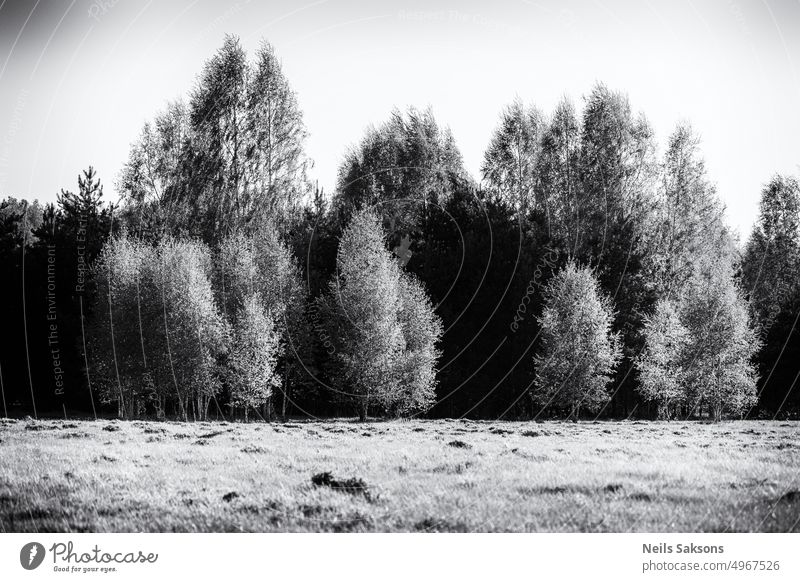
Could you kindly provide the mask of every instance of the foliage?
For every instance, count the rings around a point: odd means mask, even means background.
[[[629,252],[638,250],[645,233],[643,220],[652,202],[652,186],[655,175],[654,143],[652,130],[643,114],[634,116],[626,95],[611,91],[600,83],[593,90],[587,99],[582,121],[580,162],[581,190],[578,210],[588,231],[581,242],[588,259],[599,261],[601,269],[612,269],[625,262],[624,257],[614,255],[620,250]],[[617,249],[614,237],[624,237],[624,242]]]
[[[395,110],[386,122],[371,129],[343,159],[333,197],[308,183],[302,114],[272,48],[265,43],[250,60],[237,39],[230,36],[207,62],[190,96],[170,104],[144,127],[118,180],[122,208],[104,202],[103,189],[92,167],[79,177],[77,191],[62,191],[54,205],[8,199],[0,202],[0,268],[6,277],[2,295],[10,328],[0,351],[4,399],[27,413],[36,398],[49,410],[87,409],[95,390],[124,417],[148,414],[203,418],[211,407],[245,389],[247,410],[264,402],[266,412],[339,414],[341,400],[366,412],[402,416],[429,411],[432,416],[527,417],[548,400],[577,416],[581,405],[618,418],[659,409],[662,416],[744,415],[755,402],[754,381],[760,377],[761,409],[788,415],[797,404],[797,322],[800,299],[800,192],[796,179],[777,175],[763,189],[760,215],[743,253],[725,225],[724,209],[705,168],[698,139],[687,123],[676,127],[659,162],[652,129],[623,94],[595,85],[579,110],[566,98],[547,116],[519,100],[504,110],[484,156],[480,186],[466,174],[452,134],[427,110]],[[574,270],[570,302],[552,292]],[[236,355],[247,343],[235,339],[249,329],[251,350]],[[65,396],[55,392],[55,381],[71,388]],[[537,374],[531,400],[531,367]],[[248,380],[243,361],[254,367]],[[570,336],[572,324],[584,331]]]
[[[798,292],[800,288],[800,186],[795,178],[776,176],[764,188],[761,196],[759,216],[746,247],[743,263],[743,281],[759,320],[765,326],[769,326]]]
[[[292,380],[300,374],[307,344],[304,314],[305,296],[294,259],[287,246],[281,242],[274,229],[264,227],[252,236],[238,232],[222,240],[216,260],[215,285],[218,301],[225,316],[232,326],[240,325],[239,317],[246,312],[246,303],[257,300],[263,313],[262,317],[268,317],[270,327],[281,347],[275,354],[274,369],[280,369],[284,380],[282,409],[285,416]],[[251,320],[256,315],[250,313]]]
[[[645,400],[655,402],[658,408],[658,417],[665,419],[670,419],[685,399],[685,368],[687,356],[688,331],[681,321],[680,316],[674,304],[669,300],[664,299],[657,302],[654,312],[644,320],[645,347],[637,362],[639,373],[639,382],[638,391]]]
[[[704,257],[720,250],[716,243],[724,230],[723,209],[715,189],[706,176],[705,164],[699,153],[699,140],[688,125],[682,123],[671,135],[662,165],[661,182],[654,214],[651,219],[652,244],[647,256],[647,263],[652,272],[655,289],[659,295],[676,297],[698,269],[697,263]]]
[[[237,37],[227,36],[221,48],[205,65],[187,106],[180,101],[171,105],[150,124],[145,126],[139,139],[133,146],[120,181],[131,219],[137,224],[137,229],[200,236],[210,243],[218,242],[229,233],[242,229],[253,231],[269,223],[284,227],[294,219],[311,188],[307,175],[310,162],[304,152],[306,132],[296,98],[287,81],[271,45],[264,41],[250,64]]]
[[[541,328],[541,343],[535,361],[537,375],[532,394],[535,401],[543,407],[568,408],[571,416],[577,418],[582,407],[595,412],[610,399],[607,388],[620,357],[619,337],[612,332],[613,311],[611,301],[601,293],[597,279],[589,268],[580,267],[571,261],[549,283],[544,292],[545,306],[539,321]]]
[[[122,210],[132,231],[138,236],[151,240],[156,240],[165,233],[180,234],[189,230],[189,208],[179,200],[187,180],[191,173],[190,163],[186,158],[191,155],[191,126],[187,107],[183,101],[178,100],[167,105],[165,109],[157,114],[153,121],[145,124],[138,138],[132,145],[126,162],[121,171],[116,189],[122,194],[123,204]]]
[[[96,313],[89,330],[92,379],[105,401],[117,403],[119,417],[135,417],[150,408],[163,415],[169,401],[182,418],[205,418],[211,401],[220,389],[215,360],[226,350],[228,330],[215,304],[211,286],[211,256],[201,243],[165,239],[155,247],[123,235],[108,241],[93,269],[98,285]]]
[[[400,323],[397,316],[400,308],[400,274],[384,245],[381,226],[377,217],[366,210],[354,215],[342,236],[337,257],[337,273],[330,283],[328,293],[322,301],[321,311],[327,314],[331,325],[331,335],[337,342],[331,375],[340,391],[357,404],[360,417],[365,419],[370,406],[385,401],[398,391],[397,379],[392,372],[405,347]]]
[[[518,99],[502,112],[500,122],[492,137],[488,148],[484,156],[482,171],[484,178],[495,192],[504,199],[524,217],[536,205],[536,197],[539,192],[537,165],[542,142],[541,136],[544,126],[543,115],[534,107],[526,108]]]
[[[580,241],[584,238],[581,230],[586,219],[580,206],[580,128],[573,104],[564,98],[557,106],[542,134],[540,151],[536,170],[537,178],[536,182],[541,190],[541,196],[546,202],[548,211],[546,215],[548,236],[565,251],[565,256],[576,256]]]
[[[242,407],[247,421],[249,408],[256,408],[269,402],[273,388],[280,386],[280,379],[276,371],[278,356],[281,350],[279,335],[269,313],[265,312],[261,298],[256,294],[252,294],[245,301],[237,318],[233,333],[233,340],[230,357],[231,375],[231,407]]]
[[[2,237],[0,243],[2,250],[8,253],[24,245],[33,245],[37,240],[35,233],[42,225],[44,213],[42,207],[36,199],[30,203],[26,200],[18,200],[12,196],[0,201],[0,225],[2,225]]]
[[[760,342],[754,329],[750,324],[748,305],[741,295],[733,278],[733,267],[731,259],[714,255],[706,260],[687,286],[682,299],[682,320],[688,331],[688,342],[686,348],[690,356],[687,372],[687,400],[693,411],[703,404],[708,405],[715,421],[721,419],[724,413],[741,415],[757,403],[756,383],[758,376],[752,361],[760,346]]]
[[[392,229],[398,233],[406,233],[416,231],[435,206],[445,203],[453,194],[454,186],[465,177],[461,156],[449,129],[439,127],[430,109],[423,112],[410,107],[405,115],[398,110],[393,111],[389,120],[376,128],[370,128],[360,143],[348,152],[339,170],[338,185],[331,210],[338,215],[340,223],[344,224],[353,211],[372,206],[392,223]]]
[[[776,411],[800,409],[800,392],[797,387],[797,353],[800,339],[795,331],[800,311],[800,187],[795,177],[776,175],[766,184],[761,193],[760,212],[744,251],[742,262],[742,290],[747,294],[763,345],[759,355],[759,366],[761,371],[760,400],[763,407]]]
[[[327,295],[320,300],[320,310],[326,314],[336,344],[331,363],[331,376],[341,393],[357,404],[360,417],[366,418],[369,408],[376,405],[395,414],[427,409],[432,403],[435,383],[435,364],[438,354],[435,345],[441,332],[440,324],[421,284],[401,272],[398,264],[384,247],[383,231],[377,216],[367,209],[354,214],[341,239],[337,259],[337,274],[331,281]]]
[[[724,414],[742,415],[757,403],[756,384],[758,375],[752,361],[760,346],[760,342],[750,321],[748,304],[741,294],[734,278],[734,256],[730,249],[709,236],[712,248],[716,245],[716,251],[700,255],[694,259],[694,272],[682,285],[680,293],[674,302],[667,299],[659,301],[654,312],[645,322],[646,348],[637,363],[640,371],[639,391],[646,400],[657,401],[660,416],[668,418],[681,406],[685,406],[684,415],[698,414],[705,405],[715,420],[720,420]]]
[[[441,353],[437,346],[442,334],[442,323],[438,317],[422,283],[412,275],[403,273],[400,279],[400,310],[398,317],[405,342],[405,351],[396,364],[396,369],[394,373],[398,375],[398,386],[397,393],[388,395],[383,404],[393,415],[400,416],[428,410],[435,402],[436,372],[436,365]]]

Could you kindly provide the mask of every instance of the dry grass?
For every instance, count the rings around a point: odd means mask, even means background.
[[[0,531],[616,531],[800,531],[800,423],[747,421],[716,424],[612,422],[586,423],[521,423],[450,421],[363,423],[342,421],[271,424],[27,421],[0,420]]]

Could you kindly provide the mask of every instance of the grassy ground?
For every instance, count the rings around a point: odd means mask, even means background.
[[[800,531],[800,423],[751,421],[711,424],[674,422],[524,423],[453,421],[425,421],[377,423],[309,422],[280,424],[23,421],[0,420],[0,531],[656,531]]]

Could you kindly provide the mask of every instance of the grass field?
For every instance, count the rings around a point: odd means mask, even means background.
[[[800,422],[747,421],[710,424],[675,422],[519,423],[459,421],[249,423],[89,422],[0,420],[0,531],[595,531],[800,531]]]

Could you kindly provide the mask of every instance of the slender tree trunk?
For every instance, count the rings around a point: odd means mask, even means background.
[[[284,388],[283,393],[282,407],[281,416],[284,421],[286,420],[287,403],[288,397],[288,393],[290,385],[290,382],[287,376],[287,380]]]
[[[572,422],[578,422],[580,405],[576,404],[572,404],[570,412],[568,419],[572,420]]]

